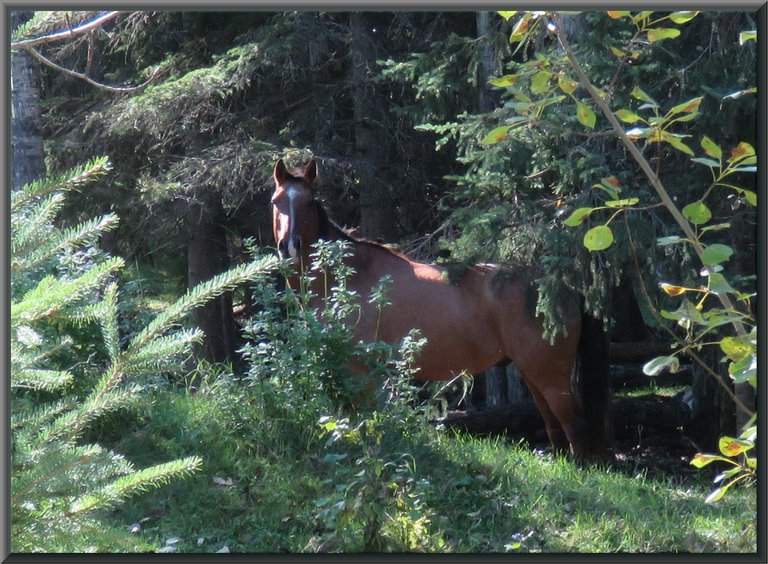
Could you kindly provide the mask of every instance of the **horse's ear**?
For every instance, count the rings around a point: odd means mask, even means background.
[[[315,159],[312,159],[305,168],[304,173],[304,178],[307,184],[312,184],[315,179],[317,175],[317,165]]]
[[[282,159],[279,159],[276,164],[274,170],[274,179],[277,184],[281,184],[285,177],[287,173],[287,169]]]

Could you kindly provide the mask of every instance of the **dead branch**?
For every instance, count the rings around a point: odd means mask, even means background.
[[[113,11],[105,14],[91,21],[74,28],[68,28],[67,30],[52,34],[11,43],[11,50],[22,49],[28,49],[37,45],[50,43],[62,39],[71,38],[75,36],[89,31],[113,19],[123,12]]]

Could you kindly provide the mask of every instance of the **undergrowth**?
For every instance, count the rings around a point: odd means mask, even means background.
[[[325,307],[317,315],[308,307],[309,291],[278,292],[267,277],[254,287],[262,307],[249,328],[251,343],[244,351],[252,368],[242,380],[217,367],[203,367],[206,377],[196,395],[173,387],[154,389],[140,421],[122,434],[115,448],[142,466],[193,452],[202,457],[202,471],[188,481],[162,489],[162,494],[134,500],[112,513],[115,526],[132,527],[141,540],[161,552],[484,552],[503,553],[562,552],[752,552],[756,551],[756,497],[754,488],[740,489],[717,505],[703,503],[709,487],[708,477],[660,479],[607,467],[581,468],[565,458],[557,458],[500,438],[477,438],[442,430],[434,402],[421,403],[410,383],[412,361],[420,346],[418,335],[410,335],[396,346],[377,343],[351,344],[347,319],[357,313],[357,297],[344,285],[343,246],[320,248],[317,254],[314,275],[343,281],[331,289]],[[351,358],[368,366],[387,402],[360,406],[360,388],[345,367]],[[381,307],[387,307],[385,283],[372,298]]]

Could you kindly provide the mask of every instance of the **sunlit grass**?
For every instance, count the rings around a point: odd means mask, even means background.
[[[423,523],[445,552],[752,552],[756,550],[756,496],[754,488],[736,489],[717,505],[703,502],[711,488],[710,475],[685,482],[680,479],[652,479],[642,474],[630,475],[609,467],[582,468],[567,459],[539,453],[499,438],[478,438],[446,432],[424,425],[405,433],[385,437],[382,444],[390,451],[412,454],[414,477],[429,481],[424,507],[412,519],[426,518]],[[313,429],[299,429],[287,419],[271,421],[235,382],[189,395],[183,392],[158,392],[148,416],[150,433],[140,425],[119,444],[123,452],[142,463],[192,453],[204,456],[203,471],[194,478],[136,500],[114,515],[115,521],[129,525],[149,516],[140,534],[160,547],[175,536],[177,552],[215,552],[226,546],[232,552],[297,552],[318,550],[312,541],[318,531],[316,500],[328,495],[334,486],[332,466],[324,462],[324,442],[313,439]]]

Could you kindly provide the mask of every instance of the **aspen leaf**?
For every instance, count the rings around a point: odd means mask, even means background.
[[[615,112],[616,116],[622,121],[626,123],[630,123],[631,124],[636,122],[642,120],[642,117],[630,110],[625,109],[621,109]]]
[[[698,157],[696,158],[692,158],[691,161],[694,162],[705,165],[711,168],[715,168],[720,167],[720,162],[721,161],[702,157]]]
[[[750,88],[737,91],[727,95],[723,96],[723,100],[728,99],[737,99],[741,97],[749,94],[753,94],[757,92],[757,87],[750,87]]]
[[[717,224],[705,227],[701,229],[701,233],[703,233],[707,231],[713,231],[727,229],[731,227],[731,223],[719,223],[721,224]]]
[[[739,37],[739,44],[742,45],[748,41],[757,39],[757,33],[755,29],[750,31],[746,31],[740,32]]]
[[[678,12],[671,13],[669,17],[674,23],[679,24],[687,23],[697,16],[699,12],[697,11],[678,11]]]
[[[639,202],[639,198],[628,198],[624,199],[606,201],[605,205],[612,208],[626,207],[635,205]]]
[[[611,52],[618,58],[621,59],[625,58],[628,54],[624,51],[615,47],[610,47]]]
[[[705,499],[705,503],[713,503],[721,500],[725,494],[729,486],[724,486],[714,489]]]
[[[626,135],[631,139],[638,139],[648,137],[653,130],[651,128],[643,127],[636,127],[626,131]]]
[[[729,157],[728,162],[733,162],[738,161],[747,157],[755,155],[755,151],[751,144],[745,142],[741,142],[732,150],[730,158]]]
[[[704,202],[699,201],[686,205],[682,210],[683,216],[695,225],[699,225],[707,223],[711,219],[712,215],[711,212]]]
[[[756,355],[750,354],[737,361],[731,363],[728,368],[729,374],[733,382],[737,384],[744,382],[749,382],[755,385],[757,366]]]
[[[678,37],[681,33],[679,29],[671,28],[656,28],[647,31],[648,42],[654,42],[669,38]]]
[[[577,102],[577,118],[580,123],[591,129],[594,129],[596,122],[596,115],[592,109],[585,104],[581,102]]]
[[[575,91],[578,86],[578,83],[566,76],[561,74],[558,78],[558,84],[559,88],[567,94],[571,94]]]
[[[753,347],[748,343],[736,337],[726,336],[720,341],[719,345],[724,354],[732,361],[739,361],[753,352]]]
[[[701,468],[715,461],[722,461],[723,459],[721,456],[701,453],[697,453],[691,461],[692,465],[698,468]]]
[[[753,448],[754,444],[750,442],[726,436],[722,436],[719,441],[719,449],[722,454],[729,457],[734,457]]]
[[[719,244],[712,244],[707,246],[702,253],[701,258],[702,262],[706,265],[710,265],[719,264],[728,260],[733,253],[733,249],[727,245]]]
[[[643,367],[643,373],[649,376],[656,376],[664,369],[669,368],[670,372],[676,372],[679,368],[679,359],[675,356],[661,356],[655,358],[648,362]]]
[[[585,235],[583,241],[585,247],[591,251],[600,251],[610,247],[613,241],[613,233],[609,226],[605,225],[600,225],[589,230]]]
[[[499,143],[505,139],[509,130],[512,127],[508,125],[506,126],[501,126],[493,129],[484,137],[480,141],[481,144],[488,145]]]
[[[526,14],[520,19],[513,29],[513,30],[509,39],[509,43],[515,43],[521,41],[525,36],[529,28],[530,15]]]
[[[668,295],[673,297],[678,296],[686,292],[687,290],[686,288],[665,283],[661,283],[660,286],[664,292]]]
[[[655,106],[658,106],[657,102],[652,98],[648,94],[638,87],[635,87],[630,94],[633,97],[640,100],[651,104]]]
[[[542,70],[535,74],[531,81],[531,91],[535,93],[540,94],[547,92],[549,85],[549,81],[552,76],[551,72]]]
[[[568,226],[573,227],[580,225],[590,215],[594,208],[583,207],[575,209],[571,215],[565,220],[564,219],[564,224]]]
[[[618,19],[625,16],[629,16],[631,12],[627,11],[607,11],[607,15],[611,18],[614,19]]]
[[[519,75],[509,74],[511,75],[504,75],[500,77],[493,78],[488,80],[488,83],[493,86],[500,87],[505,87],[512,86],[519,79]]]
[[[665,131],[657,130],[657,139],[652,139],[652,141],[663,141],[668,143],[685,154],[692,156],[695,155],[693,151],[687,144],[682,141],[682,136]]]
[[[702,97],[698,97],[677,105],[670,109],[668,113],[671,115],[679,113],[690,113],[696,111],[699,107],[703,99],[703,95]]]

